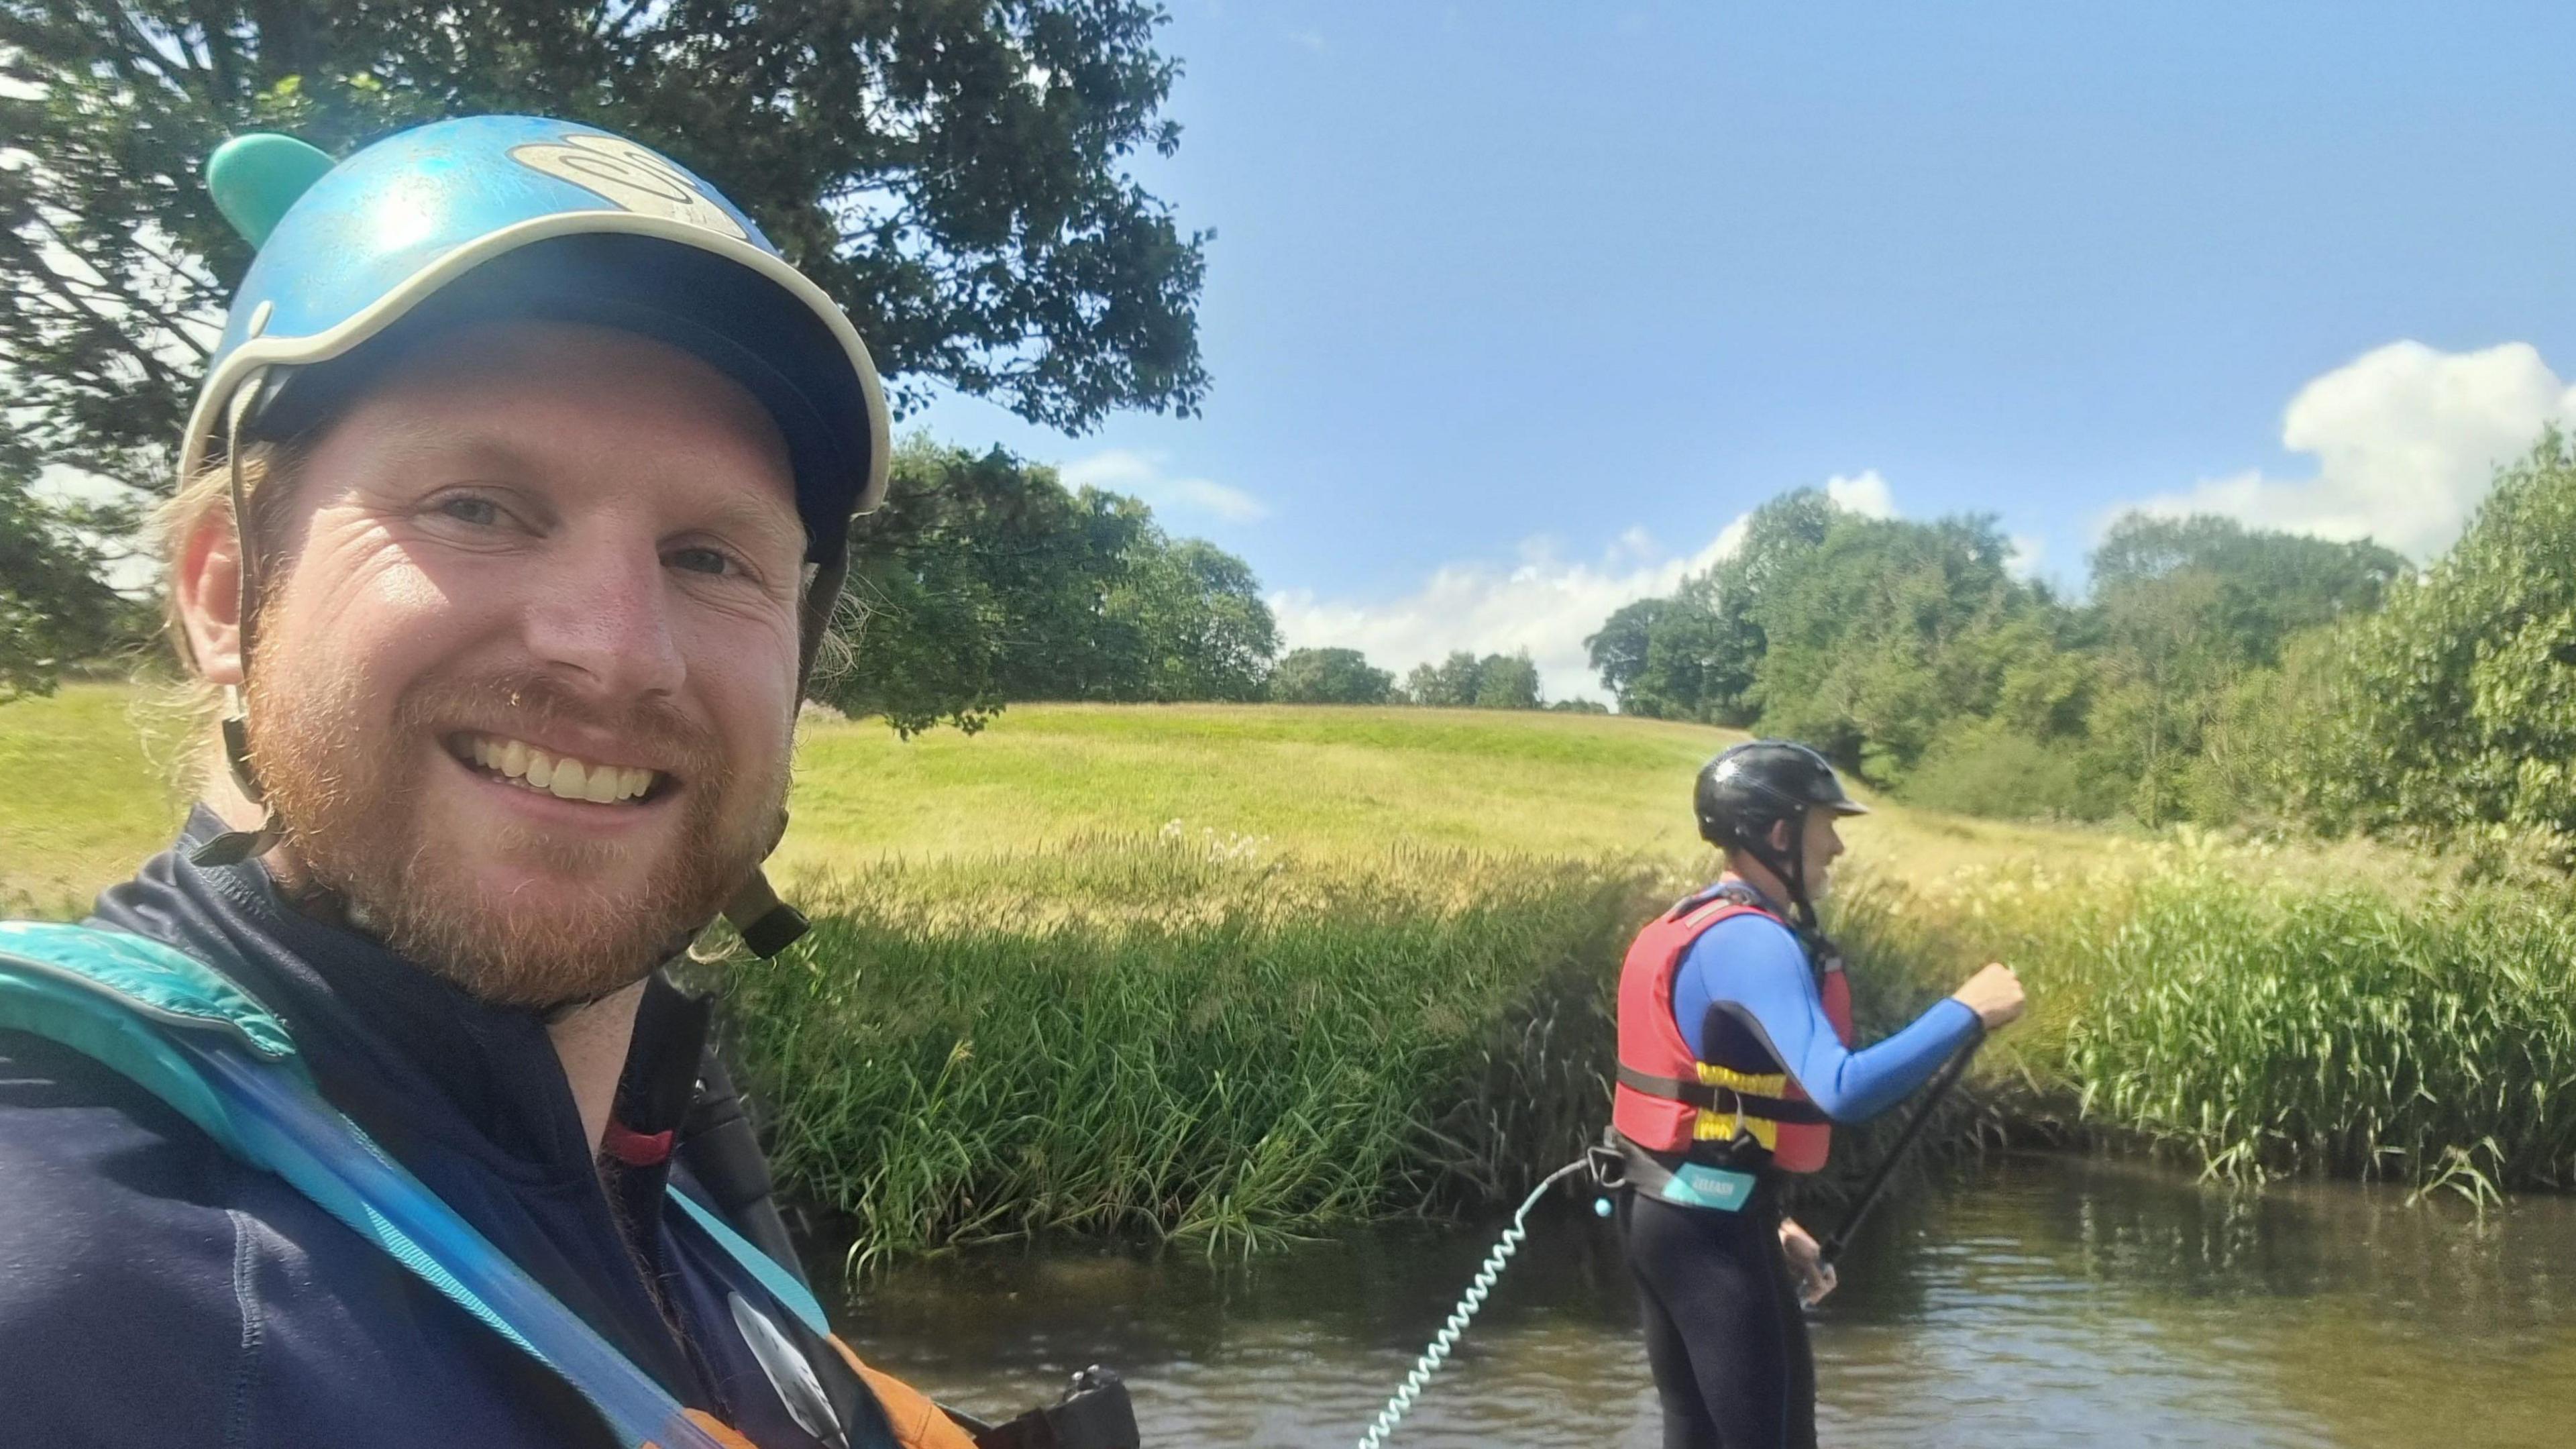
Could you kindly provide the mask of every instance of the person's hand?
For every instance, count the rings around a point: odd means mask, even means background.
[[[2013,1022],[2023,1014],[2025,1003],[2024,992],[2016,974],[2002,963],[1989,963],[1952,995],[1976,1012],[1987,1030],[1991,1031]]]
[[[1839,1281],[1835,1269],[1822,1261],[1820,1244],[1794,1219],[1784,1219],[1779,1230],[1782,1248],[1798,1285],[1799,1298],[1802,1306],[1812,1306],[1833,1291]]]

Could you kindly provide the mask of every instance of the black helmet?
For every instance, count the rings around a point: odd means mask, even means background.
[[[1803,835],[1807,809],[1821,807],[1839,815],[1865,814],[1868,808],[1849,797],[1828,761],[1811,747],[1791,741],[1765,739],[1735,745],[1711,759],[1698,774],[1694,795],[1695,813],[1702,838],[1721,849],[1742,849],[1780,876],[1803,923],[1813,925],[1813,910],[1805,888]],[[1777,852],[1770,844],[1771,826],[1786,820],[1792,827],[1789,851]]]
[[[1809,807],[1822,807],[1841,815],[1867,814],[1867,808],[1848,796],[1830,764],[1813,748],[1786,740],[1756,740],[1730,747],[1707,763],[1697,777],[1694,802],[1700,832],[1707,841],[1723,848],[1767,843],[1770,827],[1779,821],[1800,821]]]

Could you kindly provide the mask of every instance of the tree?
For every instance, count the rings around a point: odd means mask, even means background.
[[[2339,542],[2283,532],[2248,529],[2234,520],[2210,514],[2168,519],[2133,512],[2115,521],[2091,557],[2095,598],[2108,606],[2139,591],[2170,587],[2197,594],[2196,627],[2226,657],[2241,664],[2277,665],[2283,642],[2294,633],[2378,608],[2389,587],[2409,571],[2403,557],[2367,540]]]
[[[1803,740],[1881,780],[1894,779],[1912,766],[1950,719],[1990,715],[1997,705],[2009,652],[1995,646],[1995,637],[2040,602],[2005,569],[2011,546],[1988,516],[1953,518],[1926,523],[1838,514],[1824,538],[1795,568],[1774,578],[1757,605],[1765,642],[1756,685],[1763,731]]]
[[[1129,629],[1141,652],[1131,678],[1111,683],[1092,697],[1170,702],[1192,700],[1244,701],[1258,697],[1278,650],[1277,626],[1248,564],[1199,539],[1170,540],[1149,524],[1129,548],[1124,581],[1104,600],[1103,621]]]
[[[1510,656],[1488,655],[1479,661],[1473,703],[1476,707],[1491,709],[1539,709],[1541,705],[1538,673],[1530,655],[1524,650]]]
[[[286,129],[340,154],[389,131],[442,116],[503,110],[562,115],[634,135],[714,179],[850,314],[900,401],[920,402],[934,383],[990,398],[1039,423],[1078,431],[1123,405],[1192,412],[1206,388],[1194,323],[1206,234],[1186,232],[1123,168],[1142,149],[1171,154],[1179,127],[1158,115],[1178,67],[1153,48],[1161,11],[1139,0],[1000,0],[817,7],[774,0],[559,5],[506,0],[453,3],[182,5],[170,0],[0,0],[0,131],[16,160],[0,165],[0,413],[41,464],[66,464],[149,491],[164,491],[211,325],[250,257],[199,184],[203,160],[225,136],[252,129]]]
[[[978,455],[915,437],[897,449],[887,507],[854,521],[847,617],[838,628],[847,662],[817,679],[816,696],[852,714],[882,714],[905,735],[946,720],[972,732],[1011,700],[1114,700],[1244,699],[1255,696],[1276,652],[1276,626],[1248,566],[1201,540],[1171,541],[1136,499],[1092,489],[1066,491],[1050,469],[1030,466],[998,449]]]
[[[2135,814],[2150,827],[2168,820],[2189,761],[2198,755],[2209,712],[2236,673],[2230,654],[2245,644],[2215,626],[2222,603],[2221,580],[2208,570],[2180,571],[2147,585],[2113,588],[2103,602],[2108,646],[2107,667],[2115,686],[2095,707],[2097,735],[2127,744],[2136,787]]]
[[[1425,663],[1417,666],[1406,678],[1405,692],[1410,702],[1421,706],[1458,708],[1474,706],[1478,696],[1481,670],[1477,657],[1468,651],[1455,651],[1439,664]]]
[[[1870,519],[1838,508],[1822,493],[1804,488],[1771,500],[1752,512],[1735,549],[1665,599],[1639,601],[1613,614],[1587,646],[1624,712],[1746,726],[1807,741],[1882,783],[1900,781],[1947,731],[2005,714],[2035,742],[2080,735],[2094,684],[2090,665],[2064,658],[2064,612],[2045,591],[2009,576],[2010,547],[1990,517],[1922,521]],[[2031,753],[2014,741],[1980,743],[1976,762],[1952,751],[1950,776],[2007,779],[2016,772],[1987,765]]]
[[[1597,632],[1584,639],[1589,661],[1602,683],[1620,701],[1623,712],[1661,718],[1664,700],[1647,692],[1644,680],[1657,627],[1673,607],[1672,599],[1649,596],[1614,610]]]
[[[1280,703],[1377,705],[1387,703],[1395,681],[1392,673],[1369,666],[1361,651],[1345,648],[1301,648],[1284,655],[1268,681],[1269,698]]]
[[[1762,600],[1821,544],[1839,513],[1822,492],[1803,488],[1769,501],[1751,513],[1737,547],[1704,573],[1684,581],[1671,598],[1642,600],[1614,613],[1601,632],[1585,640],[1591,661],[1625,713],[1746,726],[1761,713],[1753,688],[1768,644],[1760,621]]]
[[[2337,628],[2330,653],[2336,663],[2306,723],[2318,741],[2298,769],[2291,798],[2312,821],[2331,829],[2460,831],[2493,828],[2554,835],[2562,852],[2576,851],[2576,449],[2553,430],[2523,461],[2501,472],[2494,490],[2455,547],[2419,578],[2394,585],[2384,610]]]
[[[846,643],[847,666],[817,675],[815,696],[852,714],[883,714],[899,733],[915,733],[944,719],[971,733],[1000,709],[1020,684],[1014,660],[1032,650],[1071,650],[1074,641],[1059,632],[1066,620],[1098,611],[1101,556],[1121,553],[1135,538],[1137,517],[1097,499],[1089,506],[999,449],[978,456],[914,438],[900,446],[892,463],[887,506],[853,522],[850,572],[838,634]]]
[[[2132,513],[2115,522],[2091,559],[2106,688],[2094,710],[2093,733],[2136,780],[2134,813],[2151,826],[2184,809],[2187,788],[2207,806],[2227,798],[2224,790],[2190,787],[2187,779],[2206,766],[2208,730],[2224,712],[2242,717],[2248,707],[2235,688],[2250,673],[2279,665],[2285,641],[2298,632],[2375,610],[2391,584],[2407,572],[2403,558],[2368,541],[2342,542],[2247,528],[2232,519],[2205,515],[2174,519]]]

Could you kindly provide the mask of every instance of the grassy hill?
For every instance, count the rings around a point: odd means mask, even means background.
[[[1175,820],[1189,839],[1252,837],[1251,853],[1336,857],[1402,845],[1562,856],[1631,855],[1690,870],[1705,862],[1687,810],[1691,773],[1739,734],[1681,723],[1534,712],[1261,706],[1017,705],[974,737],[942,730],[904,742],[875,721],[809,720],[802,732],[785,869],[832,871],[890,857],[916,861],[1024,850],[1108,836],[1158,836]],[[0,818],[0,905],[56,913],[75,908],[167,841],[181,814],[179,724],[151,695],[122,685],[71,684],[54,697],[0,705],[0,761],[16,797]],[[2126,848],[2114,837],[1913,812],[1876,800],[1881,813],[1846,830],[1857,859],[1915,881],[2014,859],[2105,857]]]
[[[1150,834],[1177,820],[1188,835],[1253,836],[1267,848],[1311,857],[1374,851],[1393,843],[1555,855],[1635,855],[1694,869],[1706,860],[1687,805],[1694,771],[1741,734],[1687,723],[1539,712],[1240,705],[1105,706],[1017,705],[977,736],[938,732],[902,742],[874,721],[810,724],[803,735],[790,836],[783,853],[792,867],[889,853],[913,858],[1025,848],[1107,834]],[[1921,879],[2014,858],[2102,857],[2124,847],[2105,832],[2023,826],[1911,811],[1863,793],[1879,813],[1846,829],[1856,856]]]

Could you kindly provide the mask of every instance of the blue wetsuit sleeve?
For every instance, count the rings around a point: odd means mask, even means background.
[[[1711,1004],[1732,1001],[1748,1014],[1791,1077],[1828,1116],[1840,1121],[1863,1120],[1890,1107],[1924,1082],[1979,1029],[1975,1011],[1947,996],[1898,1032],[1860,1052],[1845,1049],[1825,1013],[1814,974],[1795,935],[1772,921],[1750,915],[1731,918],[1701,935],[1676,974],[1672,1001],[1676,1022],[1695,1056],[1706,1061],[1702,1031]]]

